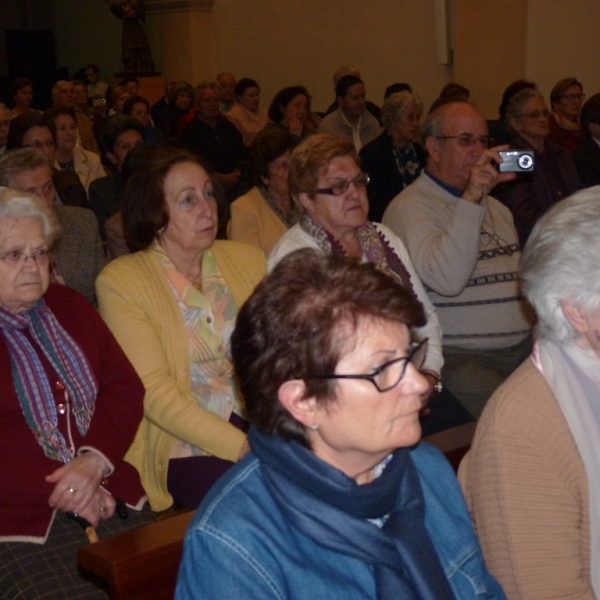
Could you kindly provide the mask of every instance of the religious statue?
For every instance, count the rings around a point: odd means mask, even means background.
[[[122,50],[122,59],[124,66],[124,71],[137,74],[150,73],[155,71],[154,63],[147,39],[144,26],[145,16],[144,0],[128,0],[118,3],[114,0],[106,0],[112,13],[123,21]]]

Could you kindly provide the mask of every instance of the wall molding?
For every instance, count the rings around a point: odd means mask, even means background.
[[[153,14],[172,13],[181,12],[198,12],[196,11],[208,12],[212,11],[215,0],[146,0],[145,2],[146,14]]]

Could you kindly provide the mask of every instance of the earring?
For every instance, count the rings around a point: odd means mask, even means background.
[[[318,430],[318,426],[315,424],[311,424],[309,427],[310,430],[314,431]]]

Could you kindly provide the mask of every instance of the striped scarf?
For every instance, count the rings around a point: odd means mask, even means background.
[[[35,348],[22,331],[28,328],[32,337],[64,384],[72,400],[72,411],[80,434],[85,437],[94,411],[98,387],[90,366],[81,348],[64,329],[41,298],[36,305],[27,311],[13,313],[0,306],[0,325],[10,353],[12,375],[18,398],[26,420],[39,444],[49,458],[67,463],[72,459],[73,453],[58,428],[56,404],[49,379]]]

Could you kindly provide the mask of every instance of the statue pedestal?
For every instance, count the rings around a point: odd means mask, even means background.
[[[122,79],[127,76],[135,76],[139,81],[139,95],[147,99],[151,106],[165,95],[165,78],[160,73],[148,75],[142,75],[131,73],[114,73],[112,84],[113,90],[115,86],[117,86]]]

